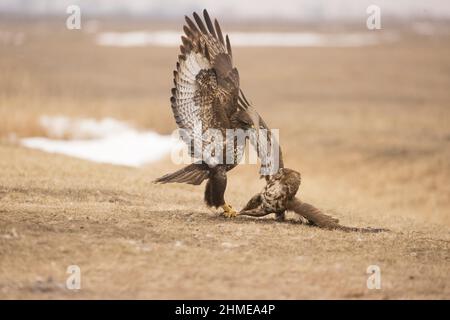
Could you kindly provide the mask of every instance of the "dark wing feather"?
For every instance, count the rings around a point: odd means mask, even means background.
[[[201,54],[206,57],[217,74],[217,79],[219,86],[219,91],[222,95],[221,100],[225,109],[227,109],[227,114],[230,115],[235,107],[239,91],[239,76],[236,68],[234,68],[232,62],[231,47],[229,39],[225,43],[219,23],[215,20],[214,26],[207,11],[203,10],[203,15],[205,23],[197,13],[193,13],[194,21],[186,16],[186,21],[187,25],[183,28],[186,35],[193,47],[193,51]]]
[[[230,41],[228,35],[226,35],[226,41],[227,51],[230,56],[231,58],[232,56],[232,51]]]
[[[199,16],[195,11],[193,14],[193,16],[198,26],[202,32],[202,33],[207,34],[208,34],[208,30],[207,32],[205,25],[204,26],[203,22]]]
[[[250,140],[251,143],[256,150],[261,163],[260,174],[268,179],[272,175],[278,172],[278,169],[284,167],[284,165],[281,148],[277,139],[273,137],[269,127],[263,119],[247,99],[242,90],[239,90],[238,103],[240,107],[247,111],[250,116],[253,120],[257,129],[256,135],[252,136]],[[278,164],[274,155],[271,150],[275,151],[278,149]]]
[[[213,37],[217,39],[216,31],[215,30],[208,13],[205,9],[203,12],[204,18],[208,28],[209,32]]]

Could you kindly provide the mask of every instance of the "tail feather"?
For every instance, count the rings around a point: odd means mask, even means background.
[[[203,164],[191,164],[182,169],[172,173],[167,174],[153,181],[155,183],[184,183],[196,185],[200,185],[204,180],[208,178],[209,172],[206,165],[206,169]]]
[[[307,203],[303,202],[296,198],[294,198],[287,203],[287,209],[293,211],[307,219],[311,224],[317,226],[321,228],[330,229],[335,229],[344,231],[349,232],[361,232],[374,233],[386,231],[390,231],[388,229],[376,228],[366,228],[350,227],[344,226],[339,224],[339,220],[323,213],[318,209],[312,205]]]
[[[287,209],[293,211],[307,219],[311,224],[318,226],[322,228],[327,228],[332,229],[337,228],[335,227],[340,225],[338,224],[339,220],[323,213],[321,211],[310,204],[301,201],[296,198],[290,200],[287,205]]]

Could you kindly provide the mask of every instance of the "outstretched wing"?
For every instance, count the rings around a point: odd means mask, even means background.
[[[248,112],[254,123],[257,129],[254,136],[251,137],[250,141],[256,151],[261,163],[260,174],[268,179],[271,176],[277,173],[279,168],[283,168],[284,166],[281,148],[278,139],[274,135],[266,123],[252,105],[247,100],[242,90],[240,90],[238,100],[239,106]]]
[[[217,21],[213,24],[206,10],[203,11],[204,23],[197,13],[193,13],[195,23],[186,15],[186,24],[183,28],[185,35],[181,37],[183,43],[180,47],[181,52],[174,75],[174,88],[172,89],[171,104],[175,119],[179,128],[192,130],[193,134],[190,138],[195,138],[198,144],[202,143],[201,134],[211,128],[223,130],[230,127],[230,117],[236,110],[239,91],[239,76],[236,68],[232,67],[232,55],[230,42],[228,36],[224,39],[219,25]],[[202,150],[200,145],[197,150]]]

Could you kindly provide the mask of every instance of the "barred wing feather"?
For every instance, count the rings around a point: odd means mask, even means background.
[[[231,46],[227,35],[225,42],[217,19],[213,24],[206,10],[203,13],[205,24],[196,13],[192,14],[196,23],[186,16],[186,24],[183,29],[186,36],[182,36],[182,43],[176,69],[174,73],[174,88],[172,89],[171,104],[175,119],[179,128],[191,130],[197,150],[202,150],[200,143],[204,144],[200,135],[209,128],[225,129],[230,127],[230,117],[237,105],[239,86],[239,78],[237,70],[232,66]]]

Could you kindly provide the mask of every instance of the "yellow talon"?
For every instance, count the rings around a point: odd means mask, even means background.
[[[222,207],[224,211],[224,216],[228,218],[236,217],[238,214],[230,205],[226,204],[225,203]]]

